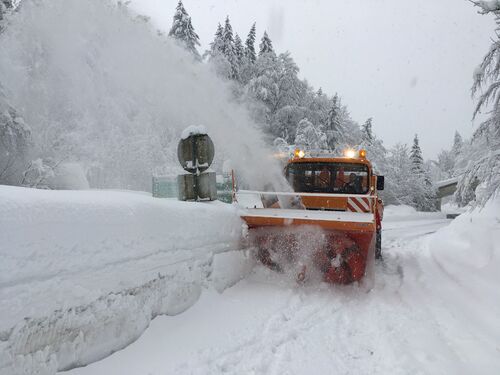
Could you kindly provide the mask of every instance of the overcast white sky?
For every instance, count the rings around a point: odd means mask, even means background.
[[[316,88],[321,87],[329,94],[338,92],[348,106],[354,119],[361,123],[368,117],[373,117],[375,130],[387,146],[400,142],[411,143],[415,132],[419,135],[425,158],[434,158],[442,147],[450,147],[455,129],[467,137],[474,131],[471,119],[474,104],[470,96],[473,71],[487,51],[495,25],[491,16],[479,15],[467,0],[210,0],[184,0],[184,5],[191,16],[204,50],[212,40],[218,22],[222,23],[229,14],[233,28],[244,40],[253,21],[257,22],[258,39],[267,30],[278,52],[290,51],[301,70],[301,76]],[[132,0],[132,6],[141,13],[149,16],[158,28],[165,30],[170,28],[177,0]]]

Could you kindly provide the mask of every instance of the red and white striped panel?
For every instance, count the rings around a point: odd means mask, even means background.
[[[359,213],[367,212],[371,212],[371,203],[370,205],[371,200],[369,198],[363,197],[348,197],[347,200],[347,211],[354,212],[361,212]]]

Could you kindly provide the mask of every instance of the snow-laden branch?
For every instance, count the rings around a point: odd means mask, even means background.
[[[485,14],[493,12],[499,12],[500,10],[500,0],[470,0],[470,2],[482,9],[478,13]]]

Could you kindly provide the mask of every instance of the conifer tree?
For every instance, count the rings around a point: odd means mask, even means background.
[[[204,55],[208,55],[212,58],[216,58],[215,57],[220,55],[223,54],[223,37],[224,31],[220,23],[218,23],[217,29],[215,34],[214,39],[210,44],[210,49],[204,53],[206,54]]]
[[[199,53],[195,47],[200,45],[199,38],[192,25],[191,18],[188,14],[183,5],[182,0],[179,0],[178,4],[176,8],[176,12],[173,18],[173,23],[168,35],[173,38],[177,41],[191,53],[196,59],[200,60],[201,58]]]
[[[327,144],[330,150],[335,150],[339,143],[341,139],[340,135],[342,127],[340,115],[340,105],[339,98],[336,93],[331,102],[331,106],[327,117],[325,127],[325,131],[327,138]]]
[[[454,137],[454,142],[452,148],[452,153],[456,156],[457,156],[461,153],[463,145],[463,141],[462,137],[458,131],[456,131]]]
[[[243,64],[245,56],[244,49],[241,38],[240,38],[238,34],[235,34],[234,43],[234,48],[235,52],[236,60],[238,67],[241,67]]]
[[[424,167],[424,162],[419,144],[418,136],[416,134],[415,136],[410,155],[411,163],[411,171],[412,173],[411,178],[412,184],[409,192],[412,197],[414,203],[414,207],[421,211],[435,211],[435,192],[430,179]]]
[[[272,43],[266,31],[265,31],[263,36],[261,40],[261,42],[259,46],[260,48],[259,52],[259,56],[262,56],[263,54],[270,53],[274,53],[274,49],[273,48]]]
[[[412,172],[416,174],[422,174],[424,173],[424,169],[423,167],[424,163],[420,146],[419,145],[418,135],[416,134],[414,138],[414,141],[412,146],[410,155],[412,163]]]
[[[225,21],[225,25],[223,30],[223,34],[222,38],[223,42],[222,51],[228,60],[234,56],[234,40],[232,27],[230,23],[229,17],[227,16]]]
[[[223,30],[222,41],[222,53],[226,58],[230,65],[230,70],[231,70],[229,78],[233,79],[237,79],[239,75],[239,69],[238,65],[235,44],[235,40],[234,40],[232,27],[230,23],[229,17],[227,16],[225,21],[225,25]]]
[[[372,119],[371,117],[366,120],[362,127],[362,132],[364,140],[365,141],[369,143],[371,143],[373,140],[372,123]]]
[[[251,64],[255,63],[256,59],[255,45],[256,35],[256,24],[254,23],[251,28],[248,34],[247,38],[245,42],[245,56],[248,62],[253,63]]]

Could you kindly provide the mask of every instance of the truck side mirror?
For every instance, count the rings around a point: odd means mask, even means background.
[[[377,176],[377,181],[376,186],[377,190],[381,191],[384,190],[385,177],[383,176]]]

